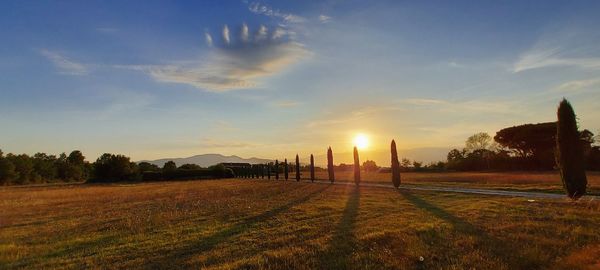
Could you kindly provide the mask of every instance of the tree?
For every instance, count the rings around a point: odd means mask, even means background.
[[[14,164],[8,159],[2,156],[1,151],[0,152],[0,185],[10,184],[12,181],[16,179],[17,175]]]
[[[354,161],[354,180],[357,187],[360,183],[360,165],[358,151],[356,146],[355,146],[353,151]]]
[[[82,152],[78,150],[75,150],[71,152],[67,158],[67,162],[73,165],[79,166],[83,166],[85,158],[82,153]]]
[[[275,169],[274,167],[275,173],[275,180],[279,180],[279,164],[278,160],[275,160]]]
[[[33,157],[34,169],[35,173],[40,176],[43,180],[47,181],[55,179],[57,176],[56,156],[52,155],[48,155],[44,153],[36,153]]]
[[[287,159],[284,159],[284,176],[285,180],[288,180],[289,168],[288,164]]]
[[[362,165],[363,169],[367,172],[374,172],[378,170],[379,168],[375,162],[376,161],[368,160],[362,163],[364,164]]]
[[[422,166],[423,162],[413,161],[413,166],[415,170],[420,170]]]
[[[160,169],[157,165],[149,163],[150,162],[140,162],[138,165],[140,172],[156,172],[160,171]]]
[[[311,182],[314,182],[315,178],[315,174],[314,159],[313,154],[311,154],[310,157],[310,176]]]
[[[295,166],[296,180],[297,182],[300,181],[300,168],[299,157],[297,153],[295,161]]]
[[[560,103],[557,113],[558,120],[556,137],[557,151],[557,156],[556,160],[559,167],[562,181],[569,197],[576,200],[585,194],[587,183],[584,164],[584,156],[577,125],[576,117],[573,108],[567,100],[563,99]]]
[[[271,171],[272,163],[270,162],[266,164],[267,168],[267,177],[269,181],[271,178]]]
[[[180,166],[179,165],[178,169],[187,170],[196,170],[201,169],[201,166],[200,166],[196,164],[184,164]],[[172,168],[168,168],[167,170],[172,170]],[[166,162],[165,165],[166,166],[167,166]],[[173,164],[175,164],[174,161]],[[171,164],[168,165],[171,166]],[[172,162],[171,160],[170,162]]]
[[[24,154],[16,155],[8,154],[6,158],[10,160],[14,166],[17,174],[16,180],[17,184],[27,184],[31,178],[33,171],[33,164],[32,160],[28,155]]]
[[[494,141],[490,135],[484,132],[480,132],[473,135],[468,138],[465,143],[465,149],[467,153],[473,152],[474,151],[483,149],[487,150],[494,151],[497,149],[497,145]]]
[[[394,140],[392,140],[391,145],[391,162],[392,180],[394,187],[398,188],[401,184],[400,165],[398,158],[396,146],[396,144]]]
[[[163,172],[168,172],[175,171],[177,168],[177,166],[175,162],[171,160],[172,161],[167,161],[163,166]]]
[[[402,167],[406,168],[410,167],[411,163],[411,161],[410,160],[406,158],[402,158],[401,165],[402,163]]]
[[[327,156],[328,164],[327,162],[328,175],[330,182],[333,183],[334,181],[334,170],[333,155],[331,147],[329,147],[327,152]]]
[[[106,153],[97,159],[93,166],[94,166],[95,177],[100,181],[125,180],[133,180],[137,175],[138,171],[137,164],[130,161],[130,158],[123,155],[117,155]]]

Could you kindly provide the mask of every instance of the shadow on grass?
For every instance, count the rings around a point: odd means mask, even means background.
[[[238,223],[232,226],[217,232],[176,250],[164,257],[160,258],[144,268],[151,268],[153,269],[162,268],[186,267],[183,265],[193,256],[203,252],[209,251],[219,244],[225,242],[230,238],[243,233],[254,228],[257,224],[270,219],[282,213],[287,211],[295,206],[305,203],[313,197],[329,188],[331,186],[325,186],[300,198],[293,200],[282,206],[269,210],[259,215],[249,217]]]
[[[320,257],[319,269],[346,269],[350,268],[350,260],[353,253],[356,248],[356,239],[353,234],[354,229],[359,207],[360,199],[360,189],[352,186],[352,190],[349,196],[341,219],[335,231],[327,249]]]
[[[27,257],[18,261],[13,265],[8,267],[13,267],[19,269],[33,269],[33,264],[59,258],[81,257],[93,255],[99,247],[109,246],[118,242],[120,238],[116,235],[106,235],[94,239],[82,241],[78,241],[64,245],[52,251],[36,257],[36,255]],[[79,265],[76,267],[83,267],[83,265]]]
[[[485,231],[441,208],[429,202],[418,196],[406,191],[397,191],[405,198],[417,207],[427,211],[436,217],[441,219],[451,224],[454,230],[460,234],[465,235],[473,236],[475,240],[475,247],[491,255],[496,257],[507,264],[518,267],[520,269],[536,269],[541,266],[533,260],[529,260],[523,255],[519,253],[519,247],[511,246],[502,240],[490,235]],[[427,243],[438,243],[442,246],[446,246],[451,249],[455,249],[445,235],[430,231],[422,234],[419,238],[425,238]]]

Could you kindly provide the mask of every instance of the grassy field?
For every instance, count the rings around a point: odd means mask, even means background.
[[[401,174],[403,184],[418,185],[422,184],[427,185],[444,186],[497,189],[507,190],[526,191],[557,193],[564,193],[562,183],[558,172],[546,172],[438,172],[405,172]],[[362,177],[362,181],[367,182],[391,184],[391,173],[361,172]],[[588,184],[588,194],[595,195],[600,195],[600,172],[587,172]],[[353,171],[336,171],[335,175],[337,181],[353,181]],[[327,180],[327,171],[320,171],[316,173],[316,178]],[[308,177],[308,172],[303,172],[303,177]]]
[[[552,201],[538,200],[531,202],[526,199],[449,193],[397,191],[389,189],[275,181],[234,179],[122,185],[80,185],[45,187],[0,188],[0,268],[42,269],[46,268],[157,268],[254,269],[387,269],[391,268],[414,269],[592,269],[600,267],[600,203],[587,200],[573,202],[566,200]]]

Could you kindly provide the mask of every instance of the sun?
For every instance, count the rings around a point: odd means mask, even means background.
[[[358,134],[354,137],[353,141],[354,145],[359,149],[364,149],[368,147],[369,145],[369,140],[367,136],[363,134]]]

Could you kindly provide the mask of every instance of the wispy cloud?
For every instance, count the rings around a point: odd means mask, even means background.
[[[290,13],[285,13],[266,5],[261,4],[257,2],[252,2],[254,3],[250,3],[248,7],[251,12],[258,14],[281,19],[287,23],[301,23],[307,21],[304,17]]]
[[[318,18],[321,23],[327,23],[331,21],[332,19],[332,17],[322,14],[318,17]]]
[[[243,29],[248,27],[243,25],[240,40],[232,40],[228,25],[225,25],[222,30],[223,44],[219,45],[214,42],[210,34],[206,33],[206,42],[214,47],[205,60],[186,64],[179,64],[140,66],[117,66],[117,67],[143,71],[147,73],[158,81],[187,84],[192,86],[210,91],[218,92],[237,89],[255,88],[259,86],[259,79],[279,73],[304,57],[310,54],[304,45],[284,36],[280,33],[273,33],[272,37],[276,36],[279,38],[267,38],[269,34],[267,27],[260,26],[254,39],[246,35]]]
[[[88,74],[88,68],[83,64],[75,62],[69,59],[61,54],[57,52],[46,49],[40,49],[39,52],[42,56],[46,57],[49,60],[59,69],[60,69],[59,73],[66,75],[84,75]]]
[[[281,101],[277,101],[272,103],[272,104],[274,107],[285,108],[295,107],[301,104],[300,102],[294,101],[285,100]]]
[[[593,78],[595,79],[578,80],[570,81],[562,84],[557,87],[557,90],[562,91],[570,92],[577,91],[582,89],[591,88],[589,87],[600,85],[600,78]]]
[[[512,71],[516,73],[522,71],[541,68],[567,66],[577,67],[587,69],[596,69],[600,68],[600,58],[592,57],[585,58],[581,57],[582,58],[564,57],[565,51],[559,48],[552,48],[548,49],[536,49],[529,51],[521,56],[519,60],[515,64]]]

